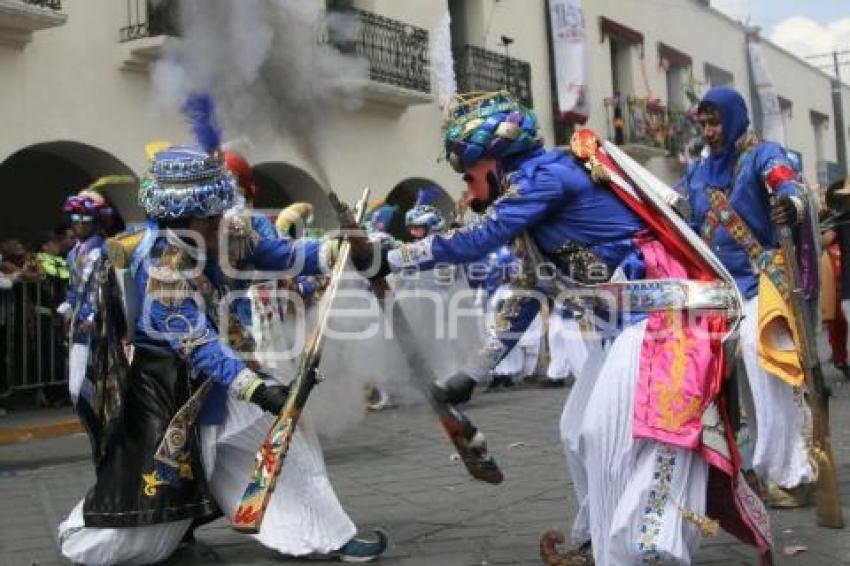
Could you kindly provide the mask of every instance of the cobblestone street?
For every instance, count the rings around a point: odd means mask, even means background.
[[[451,458],[450,445],[431,416],[422,408],[396,409],[368,415],[363,423],[340,438],[325,442],[327,465],[341,500],[359,527],[383,527],[391,537],[391,548],[381,563],[387,566],[436,565],[539,564],[538,543],[540,535],[548,528],[568,529],[576,504],[565,468],[556,428],[567,390],[526,389],[478,395],[469,409],[470,416],[488,435],[491,449],[505,472],[506,481],[498,488],[469,480],[461,464]],[[86,438],[79,436],[0,447],[0,550],[3,566],[63,564],[55,549],[55,528],[93,480]],[[825,565],[850,564],[850,531],[831,531],[815,527],[813,509],[772,512],[777,564]],[[198,530],[198,546],[182,550],[169,561],[169,565],[232,564],[272,564],[280,559],[219,521]],[[833,429],[845,505],[850,499],[850,383],[836,382],[832,409]],[[696,564],[756,564],[755,551],[724,535],[703,542]],[[797,555],[786,556],[796,545],[806,548]]]

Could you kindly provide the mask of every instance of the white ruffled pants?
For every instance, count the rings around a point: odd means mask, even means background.
[[[626,328],[613,342],[606,354],[593,350],[587,368],[570,393],[560,423],[568,467],[573,480],[579,503],[579,510],[572,531],[573,543],[580,544],[591,540],[595,562],[600,566],[628,566],[645,562],[669,564],[689,564],[702,538],[697,527],[683,519],[682,510],[687,509],[701,515],[705,514],[708,466],[698,453],[647,440],[632,438],[633,401],[641,347],[646,321]]]
[[[588,357],[588,349],[583,338],[579,324],[573,317],[566,318],[554,308],[549,318],[548,340],[550,359],[547,371],[547,378],[554,380],[562,380],[572,375],[577,378],[581,372]]]
[[[356,527],[341,506],[327,476],[321,449],[317,437],[302,418],[289,450],[286,461],[271,498],[259,533],[251,536],[267,547],[286,555],[301,556],[313,553],[328,553],[341,547],[355,535]],[[201,427],[202,449],[205,468],[212,494],[226,517],[232,517],[248,482],[255,454],[272,422],[272,418],[247,402],[228,400],[228,414],[224,425]],[[82,500],[59,527],[60,550],[64,557],[74,562],[91,566],[122,564],[151,564],[163,561],[175,551],[192,520],[120,529],[83,527]]]
[[[492,371],[493,375],[511,376],[514,382],[518,382],[536,373],[539,358],[543,327],[541,314],[538,314],[514,346]]]
[[[807,452],[804,432],[811,417],[809,408],[800,394],[795,394],[794,388],[780,379],[770,374],[759,365],[757,343],[758,296],[746,301],[744,307],[744,317],[740,328],[742,356],[746,370],[749,395],[745,393],[743,397],[748,415],[755,418],[755,441],[753,459],[753,467],[760,476],[787,488],[814,481],[814,472]]]

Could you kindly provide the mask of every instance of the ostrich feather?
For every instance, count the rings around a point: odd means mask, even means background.
[[[435,81],[435,91],[438,102],[442,108],[446,108],[457,90],[451,34],[451,15],[446,11],[436,28],[432,31],[430,47],[430,58]]]
[[[221,146],[221,130],[215,115],[215,103],[211,94],[206,92],[194,92],[189,94],[183,108],[183,113],[189,121],[197,141],[206,152],[211,154]]]

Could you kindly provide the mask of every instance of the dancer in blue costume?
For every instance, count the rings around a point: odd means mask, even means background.
[[[240,272],[260,270],[291,277],[325,273],[335,258],[338,242],[260,236],[244,214],[231,214],[236,184],[213,147],[174,146],[156,153],[149,173],[141,183],[139,199],[149,218],[145,232],[111,242],[109,257],[115,266],[129,270],[141,303],[132,327],[135,353],[123,402],[123,426],[108,443],[102,460],[98,463],[96,484],[58,529],[62,555],[78,564],[152,564],[166,559],[175,550],[192,522],[210,519],[218,509],[232,518],[250,475],[255,454],[272,422],[286,401],[287,387],[268,380],[259,367],[249,367],[237,353],[245,333],[234,313],[219,317],[221,302],[229,290],[239,287]],[[375,559],[387,546],[383,536],[372,542],[355,537],[356,528],[339,503],[326,474],[322,456],[309,429],[298,428],[256,541],[284,555],[320,555],[336,559],[366,561]]]
[[[776,281],[783,279],[783,270],[777,262],[779,242],[778,224],[799,224],[804,218],[806,207],[796,172],[785,150],[778,144],[759,140],[749,129],[750,123],[744,99],[733,89],[720,87],[709,90],[698,106],[698,115],[710,154],[695,165],[681,182],[686,185],[691,203],[693,227],[711,247],[733,276],[746,301],[741,332],[741,347],[750,395],[745,396],[749,419],[757,430],[752,464],[758,475],[768,482],[768,499],[771,504],[782,507],[796,507],[808,502],[815,477],[806,446],[804,429],[811,416],[801,391],[760,366],[758,337],[759,299],[767,280]]]
[[[483,216],[481,222],[403,246],[388,255],[393,270],[415,265],[425,270],[441,263],[467,264],[478,260],[527,232],[540,252],[575,279],[584,282],[605,282],[618,268],[633,277],[641,275],[641,265],[631,237],[644,227],[642,223],[610,190],[600,190],[588,175],[582,162],[562,150],[545,150],[537,134],[536,116],[508,97],[502,96],[484,100],[477,106],[464,106],[446,133],[446,154],[452,166],[462,173],[471,193],[473,211]],[[511,300],[502,302],[501,313],[497,313],[499,336],[489,336],[485,363],[492,369],[512,348],[540,311],[540,300]],[[450,402],[465,402],[470,396],[476,382],[466,375],[458,375],[444,384]],[[530,291],[531,278],[519,276],[516,286]],[[475,111],[482,115],[478,127],[466,129]]]
[[[473,262],[518,238],[525,246],[525,262],[517,283],[526,291],[504,301],[496,317],[499,340],[492,341],[485,356],[490,364],[498,363],[540,311],[541,291],[571,300],[570,288],[593,292],[594,284],[607,283],[638,290],[651,267],[652,277],[674,278],[657,263],[666,254],[660,240],[684,239],[686,235],[645,224],[646,210],[637,205],[633,208],[612,187],[591,175],[591,158],[598,158],[596,139],[590,152],[584,150],[586,138],[576,138],[579,154],[543,148],[534,114],[506,93],[475,93],[458,97],[445,132],[446,158],[463,176],[474,199],[474,208],[485,215],[481,223],[399,246],[382,257],[382,269],[392,271]],[[596,371],[571,391],[561,422],[561,434],[580,509],[572,530],[573,548],[562,563],[576,564],[625,565],[647,562],[689,564],[711,522],[707,519],[709,467],[705,445],[660,439],[660,435],[633,435],[636,390],[643,375],[641,359],[645,337],[653,344],[657,337],[647,332],[648,322],[660,320],[651,309],[633,308],[629,314],[609,313],[606,331],[612,343],[606,355],[596,361]],[[723,516],[730,529],[768,555],[769,527],[761,519],[766,515],[750,491],[745,499],[758,509],[743,509],[740,494],[729,489],[717,493],[715,508],[738,509],[738,517]],[[459,379],[444,384],[445,399],[454,402],[468,398],[473,385]],[[711,467],[714,473],[726,473],[727,480],[741,476],[727,467],[728,459]],[[712,398],[703,400],[706,414],[719,415]],[[666,308],[684,313],[698,306],[690,303]],[[722,286],[733,304],[738,299],[733,289]],[[730,480],[738,491],[748,491],[745,482]],[[725,437],[720,434],[716,441],[728,451]]]
[[[66,198],[63,209],[78,241],[68,255],[67,262],[70,273],[70,280],[65,301],[57,308],[57,312],[68,319],[71,339],[71,345],[69,357],[69,390],[72,403],[76,405],[85,381],[85,376],[94,329],[97,287],[94,274],[105,257],[105,242],[101,229],[101,220],[111,213],[111,209],[100,195],[83,192]]]
[[[442,231],[446,226],[446,222],[442,213],[435,204],[441,193],[441,189],[434,184],[419,190],[415,205],[405,213],[405,225],[411,238],[415,240],[421,239],[433,233]]]

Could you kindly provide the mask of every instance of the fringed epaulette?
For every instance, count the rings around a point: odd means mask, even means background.
[[[611,179],[606,167],[598,160],[597,153],[600,145],[598,137],[594,131],[588,128],[580,128],[574,132],[571,138],[570,145],[570,151],[577,158],[584,163],[592,178],[597,183],[607,183]]]
[[[186,273],[190,268],[188,255],[177,247],[169,245],[163,251],[156,263],[149,268],[146,293],[150,296],[169,306],[181,302],[192,295],[192,289]]]
[[[259,235],[252,225],[250,211],[242,211],[227,218],[228,257],[231,265],[235,266],[252,255],[260,239]]]
[[[106,243],[107,254],[110,262],[115,268],[122,269],[129,267],[130,259],[140,244],[144,235],[144,231],[133,231],[119,234],[108,239]]]

